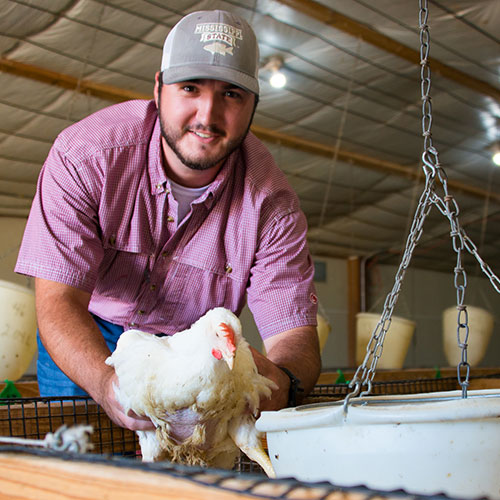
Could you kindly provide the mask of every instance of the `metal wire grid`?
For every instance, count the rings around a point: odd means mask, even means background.
[[[372,383],[372,388],[371,395],[394,395],[415,394],[420,393],[446,391],[459,389],[458,382],[456,377],[441,377],[443,378],[427,379],[401,380],[381,381],[376,381]],[[316,385],[308,397],[309,402],[313,402],[335,400],[343,399],[350,391],[349,384],[320,384]],[[500,378],[500,374],[496,374],[489,377]]]
[[[137,437],[134,432],[115,425],[107,416],[100,406],[88,397],[68,397],[60,398],[56,397],[44,398],[34,397],[32,398],[16,398],[0,400],[0,436],[15,437],[29,439],[43,439],[47,433],[54,432],[63,425],[71,426],[76,424],[85,425],[92,425],[93,429],[91,440],[93,447],[92,453],[101,454],[107,454],[126,457],[140,458],[140,449]],[[241,453],[237,460],[234,468],[235,472],[265,474],[261,467]]]
[[[124,429],[112,423],[100,406],[87,397],[54,397],[46,398],[34,397],[32,398],[16,398],[0,400],[0,435],[30,439],[43,439],[47,433],[54,432],[63,425],[71,426],[76,424],[91,425],[94,429],[91,438],[94,453],[127,456],[137,456],[138,442],[134,432]]]
[[[33,397],[29,398],[16,398],[0,400],[0,436],[16,437],[28,439],[43,439],[47,433],[54,432],[63,425],[71,426],[77,424],[92,425],[94,431],[91,436],[94,454],[111,455],[118,457],[140,458],[140,449],[136,435],[133,431],[123,429],[111,422],[101,407],[88,397],[52,397],[48,398]],[[382,381],[373,382],[373,395],[397,395],[455,390],[459,388],[456,377],[442,377],[444,378]],[[318,384],[304,402],[305,404],[332,401],[343,399],[349,392],[349,384]],[[263,471],[259,465],[249,459],[242,453],[239,457],[233,470],[238,473],[264,475]],[[470,378],[481,378],[500,379],[500,373]]]
[[[363,487],[343,488],[327,483],[308,483],[292,479],[268,480],[259,466],[241,453],[233,471],[225,471],[184,466],[167,462],[157,463],[146,463],[132,459],[140,456],[138,441],[134,432],[120,428],[111,422],[102,409],[93,401],[87,397],[41,398],[0,399],[0,435],[33,439],[43,439],[48,432],[54,432],[63,424],[69,425],[79,424],[92,425],[94,429],[91,439],[94,446],[93,453],[72,458],[76,459],[123,467],[133,467],[170,474],[199,484],[245,494],[259,498],[285,499],[334,500],[348,497],[352,492],[358,500],[382,499],[386,498],[417,499],[427,498],[444,499],[441,495],[430,497],[408,494],[400,490],[393,492],[376,492]],[[374,382],[373,394],[381,395],[444,391],[458,389],[456,376],[443,378]],[[321,384],[316,386],[304,403],[315,403],[319,401],[332,401],[344,398],[349,390],[348,384]],[[29,449],[29,453],[52,456],[67,455],[61,452]],[[1,451],[26,451],[26,447],[0,446]],[[500,379],[500,373],[475,378]]]

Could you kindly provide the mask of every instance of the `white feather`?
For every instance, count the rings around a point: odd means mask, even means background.
[[[188,329],[169,337],[159,337],[136,330],[125,331],[119,339],[115,351],[105,362],[114,368],[120,384],[115,389],[117,399],[126,411],[131,410],[139,415],[148,416],[157,427],[156,431],[138,431],[143,459],[151,461],[165,458],[190,464],[224,467],[231,467],[239,448],[259,462],[270,476],[274,474],[269,459],[263,450],[254,425],[255,419],[252,414],[256,412],[261,398],[269,397],[276,384],[258,373],[250,348],[242,334],[240,320],[230,311],[223,308],[216,308],[209,311]],[[201,422],[194,426],[193,434],[181,442],[173,436],[172,430],[179,418],[175,416],[193,415]],[[234,333],[235,352],[231,352],[228,331],[223,324],[227,325]],[[205,446],[206,434],[210,434],[210,446]]]

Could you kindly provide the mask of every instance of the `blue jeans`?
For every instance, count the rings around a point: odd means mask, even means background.
[[[42,397],[59,396],[87,396],[88,394],[81,388],[69,379],[57,366],[51,358],[40,340],[39,333],[37,330],[38,353],[37,368],[37,374],[39,390]],[[102,333],[107,345],[112,352],[115,350],[117,341],[119,337],[124,330],[123,327],[113,324],[94,315],[93,317]]]

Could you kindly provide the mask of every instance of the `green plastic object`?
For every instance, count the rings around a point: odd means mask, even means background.
[[[434,378],[437,379],[441,379],[442,377],[441,372],[439,367],[435,367],[435,374]]]
[[[0,392],[0,399],[18,398],[22,397],[20,393],[13,382],[7,379],[4,380],[4,381],[6,385],[4,389]]]
[[[337,368],[337,372],[339,375],[335,381],[335,384],[347,384],[350,382],[346,380],[342,370],[338,369]]]

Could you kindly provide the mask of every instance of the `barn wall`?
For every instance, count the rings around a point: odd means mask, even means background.
[[[410,268],[405,275],[394,314],[415,321],[416,327],[404,364],[404,368],[425,368],[442,367],[448,365],[442,346],[442,314],[443,310],[457,303],[453,277],[453,263],[450,259],[450,274]],[[333,328],[322,355],[324,369],[335,369],[347,367],[347,268],[345,260],[320,258],[327,266],[327,281],[316,285],[323,315],[329,319]],[[500,298],[487,279],[479,275],[473,269],[467,270],[468,282],[465,297],[466,304],[484,308],[495,315],[494,330],[485,356],[480,366],[500,366],[500,322],[498,316]],[[382,266],[373,266],[368,269],[367,311],[381,314],[386,296],[392,289],[397,268],[393,266]],[[242,316],[244,331],[251,344],[260,349],[261,342],[249,311],[245,310]],[[394,328],[389,330],[388,335],[395,335]],[[470,335],[474,336],[474,328],[470,329]]]
[[[445,309],[456,305],[457,296],[454,284],[454,257],[450,254],[450,273],[436,272],[409,268],[403,282],[395,314],[416,321],[416,330],[405,363],[405,367],[423,367],[448,366],[442,344],[442,314]],[[464,301],[465,305],[481,307],[492,313],[495,318],[494,328],[486,355],[481,362],[481,366],[500,366],[500,323],[499,312],[500,296],[476,265],[464,265],[467,276],[467,284]],[[387,294],[392,288],[397,268],[392,266],[377,266],[368,273],[370,279],[369,294],[373,312],[381,312]],[[470,323],[470,338],[474,336],[474,328]],[[500,270],[495,270],[498,274]]]
[[[325,346],[322,357],[324,367],[345,367],[347,363],[347,295],[346,291],[347,283],[347,270],[346,261],[341,259],[320,259],[326,266],[326,281],[315,283],[317,294],[319,298],[319,312],[326,318],[333,327]],[[251,345],[260,350],[261,342],[257,329],[249,310],[245,308],[241,317],[244,333]]]
[[[14,273],[14,268],[16,261],[20,244],[26,223],[26,219],[10,217],[0,217],[0,280],[4,280],[16,283],[31,288],[34,286],[33,279]]]
[[[456,295],[451,274],[413,269],[410,267],[405,277],[396,309],[395,314],[416,321],[417,327],[404,366],[408,368],[443,366],[447,365],[442,346],[441,323],[442,311],[456,302]],[[347,367],[347,270],[346,261],[339,259],[317,258],[316,262],[324,263],[325,280],[316,282],[317,291],[320,301],[320,310],[333,326],[323,353],[323,367],[334,369]],[[467,270],[469,276],[465,303],[485,308],[497,316],[493,333],[487,353],[481,364],[483,366],[500,366],[500,321],[498,321],[499,297],[488,281],[474,270]],[[17,274],[13,271],[26,221],[20,218],[5,218],[0,218],[0,231],[3,236],[0,240],[0,279],[17,283],[32,288],[34,280]],[[367,271],[369,285],[367,299],[367,311],[381,313],[386,294],[392,289],[396,268],[392,266],[370,266]],[[245,334],[250,343],[260,351],[262,345],[250,311],[246,307],[241,317]],[[28,373],[35,373],[33,362]]]

